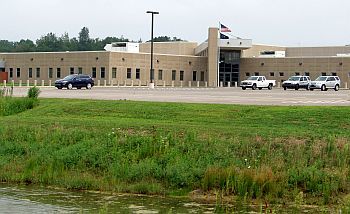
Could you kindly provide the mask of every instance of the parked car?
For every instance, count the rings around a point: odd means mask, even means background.
[[[309,90],[310,88],[310,83],[311,81],[309,76],[291,76],[289,79],[283,82],[282,86],[284,90],[289,89],[293,89],[298,90],[300,88],[306,88],[304,89]]]
[[[319,76],[316,80],[311,82],[310,86],[310,90],[319,89],[321,89],[321,91],[325,91],[329,89],[333,89],[336,91],[338,91],[341,83],[340,78],[337,76]]]
[[[70,89],[75,88],[80,89],[84,87],[87,89],[91,89],[94,85],[94,80],[88,75],[78,74],[75,74],[67,76],[65,78],[58,80],[55,81],[55,87],[59,89],[65,88]]]
[[[244,90],[247,88],[252,88],[252,90],[256,90],[257,88],[260,90],[263,88],[268,88],[269,90],[273,89],[271,88],[276,85],[276,81],[274,80],[268,80],[264,77],[266,76],[252,76],[245,80],[240,83],[240,87]]]

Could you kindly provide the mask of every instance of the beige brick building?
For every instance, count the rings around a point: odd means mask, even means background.
[[[256,75],[264,75],[269,79],[274,79],[278,82],[282,82],[292,75],[308,75],[313,79],[320,75],[338,75],[341,79],[343,87],[350,82],[350,46],[324,47],[285,47],[266,45],[254,45],[251,40],[238,38],[218,39],[219,32],[217,28],[209,28],[207,40],[200,44],[193,42],[176,42],[154,43],[154,80],[157,86],[207,86],[212,87],[233,85],[249,76]],[[45,53],[41,52],[29,53],[0,53],[0,79],[24,84],[28,82],[32,84],[36,82],[41,85],[43,81],[46,85],[70,74],[77,73],[90,74],[95,80],[96,84],[106,85],[147,86],[150,81],[150,43],[134,44],[133,48],[128,48],[128,43],[121,43],[116,45],[111,45],[109,50],[105,51],[71,52],[55,52]]]

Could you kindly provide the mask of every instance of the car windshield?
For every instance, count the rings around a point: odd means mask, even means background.
[[[291,77],[287,80],[292,81],[299,81],[300,77],[294,76]]]
[[[247,79],[248,80],[257,80],[259,78],[255,76],[252,76]]]
[[[323,76],[321,76],[319,77],[314,81],[326,81],[327,77]]]
[[[75,75],[68,75],[70,76],[66,76],[63,80],[71,80],[75,78],[77,76]]]

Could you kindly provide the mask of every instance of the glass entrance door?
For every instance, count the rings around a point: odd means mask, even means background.
[[[222,82],[225,87],[230,83],[231,87],[232,86],[236,83],[234,82],[239,82],[239,77],[240,57],[240,51],[221,51],[220,55],[219,68],[219,81]]]

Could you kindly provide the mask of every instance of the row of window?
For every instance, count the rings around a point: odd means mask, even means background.
[[[286,76],[285,75],[284,72],[279,72],[279,76],[282,77]],[[310,72],[304,72],[304,74],[302,75],[309,76],[310,76]],[[258,72],[254,72],[254,76],[260,76],[260,73]],[[275,72],[270,72],[270,76],[273,77],[275,76]],[[247,72],[245,73],[247,77],[251,76],[251,73],[249,72]],[[321,75],[323,76],[327,76],[327,73],[326,72],[322,72]],[[337,73],[336,72],[332,72],[331,75],[333,76],[337,76]],[[297,76],[301,75],[301,73],[299,72],[295,72],[296,77]],[[349,72],[349,76],[350,78],[350,74]]]
[[[53,78],[62,78],[62,75],[61,68],[56,68],[54,74],[54,68],[48,68],[48,78],[52,79]],[[82,67],[78,67],[77,73],[74,67],[70,67],[70,74],[78,73],[79,74],[83,74],[83,70]],[[106,71],[105,67],[101,67],[100,70],[100,78],[103,79],[106,77]],[[37,67],[35,70],[34,76],[37,78],[41,78],[41,68]],[[135,75],[136,79],[140,79],[141,77],[141,69],[136,67],[135,71]],[[92,70],[91,74],[92,78],[97,78],[97,68],[92,66]],[[127,79],[132,79],[132,68],[127,68],[127,72],[126,75]],[[172,69],[171,74],[172,80],[175,81],[176,79],[177,71]],[[117,68],[113,67],[112,70],[112,78],[117,78]],[[197,75],[197,71],[193,71],[192,74],[192,81],[198,81]],[[28,68],[28,78],[33,78],[33,68]],[[158,80],[163,80],[163,70],[158,70]],[[204,81],[205,77],[205,75],[204,71],[200,71],[200,77],[199,81]],[[21,77],[21,68],[16,68],[16,77],[19,78]],[[14,68],[10,68],[9,71],[9,77],[12,78],[14,77]],[[184,71],[180,70],[179,80],[182,81],[184,80]],[[152,75],[153,78],[153,72],[151,75]]]

